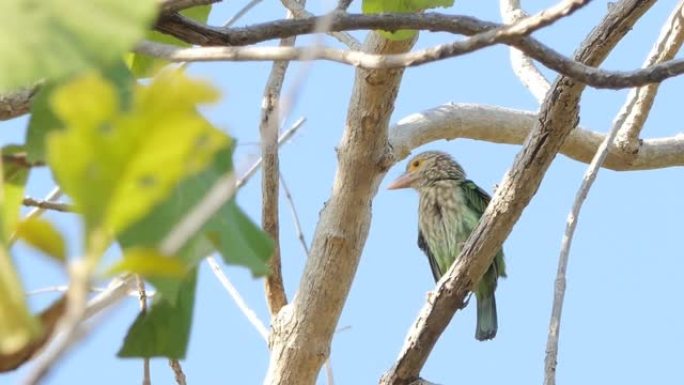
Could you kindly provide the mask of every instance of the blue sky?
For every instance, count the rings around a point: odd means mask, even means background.
[[[678,376],[684,336],[678,272],[684,269],[681,235],[684,188],[681,168],[654,171],[620,172],[602,170],[583,208],[571,253],[559,355],[558,381],[567,384],[592,383],[638,384],[667,383]],[[550,168],[536,196],[524,212],[505,245],[509,278],[500,282],[497,293],[499,332],[495,340],[483,344],[473,339],[475,320],[473,305],[457,314],[436,346],[421,375],[435,383],[542,383],[546,339],[558,254],[565,221],[586,166],[560,155]],[[405,161],[393,168],[374,201],[372,226],[350,295],[332,345],[332,364],[337,384],[372,384],[393,364],[407,332],[434,284],[426,258],[416,246],[417,195],[410,191],[388,191],[383,188],[404,169]],[[319,212],[330,193],[336,165],[335,148],[342,133],[353,76],[352,67],[319,61],[310,66],[287,126],[301,115],[308,121],[281,151],[281,169],[293,194],[307,241],[311,241]],[[184,368],[190,384],[261,383],[268,363],[268,352],[265,344],[204,264],[201,270],[191,343]],[[507,47],[492,47],[476,53],[406,70],[391,122],[413,113],[451,101],[496,105],[535,111],[538,104],[510,70]],[[220,104],[207,110],[207,117],[241,141],[235,160],[242,171],[258,157],[259,108],[270,63],[213,63],[192,65],[189,73],[212,80],[224,95]],[[100,320],[91,336],[59,363],[45,384],[94,382],[103,385],[141,382],[142,362],[114,357],[127,328],[138,311],[134,297]],[[470,178],[490,192],[510,166],[520,147],[465,140],[435,142],[416,150],[437,149],[449,152],[464,166]],[[625,70],[639,68],[676,0],[657,2],[607,60],[603,68]],[[534,35],[568,56],[605,13],[607,2],[595,1],[572,17]],[[684,131],[677,110],[684,81],[676,78],[664,83],[643,132],[645,137],[665,137]],[[581,126],[605,133],[628,92],[587,89],[581,104]],[[281,242],[285,285],[290,298],[294,295],[306,258],[297,239],[285,199],[281,202]],[[19,244],[13,254],[28,290],[66,283],[64,274],[57,267]],[[253,279],[246,270],[228,266],[226,272],[261,319],[268,323],[262,281]],[[471,15],[488,20],[500,20],[496,2],[464,0],[445,12]],[[260,217],[260,186],[258,173],[237,197],[242,207],[256,220]],[[72,238],[71,251],[77,253],[79,221],[70,215],[49,213],[47,217]],[[245,24],[283,16],[278,2],[263,2],[241,21]],[[25,132],[26,118],[0,123],[1,144],[21,141]],[[41,198],[53,187],[48,171],[37,170],[29,183],[28,195]],[[219,25],[243,5],[244,1],[222,2],[211,15],[210,22]],[[163,358],[152,363],[153,384],[173,384],[173,376]],[[417,47],[427,47],[454,39],[446,34],[422,34]],[[26,367],[0,378],[0,384],[17,383],[28,372]],[[54,297],[47,294],[30,297],[32,306],[39,309]],[[527,11],[533,12],[556,3],[548,0],[523,2],[535,6]],[[286,91],[303,65],[293,64]],[[308,8],[317,13],[325,9],[317,2]],[[352,10],[359,10],[360,2],[355,0]],[[326,37],[330,46],[338,43]]]

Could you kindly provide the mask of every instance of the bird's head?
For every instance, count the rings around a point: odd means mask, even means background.
[[[465,178],[465,174],[463,168],[447,153],[436,151],[427,151],[419,154],[410,159],[406,167],[406,171],[389,185],[387,189],[413,188],[417,190],[431,185],[440,180],[461,180]]]

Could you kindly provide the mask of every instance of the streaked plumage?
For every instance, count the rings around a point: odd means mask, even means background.
[[[427,255],[433,275],[436,281],[446,272],[459,254],[464,243],[477,224],[490,200],[490,196],[473,182],[466,179],[464,169],[446,153],[434,151],[428,151],[415,156],[409,161],[405,173],[390,185],[390,189],[411,187],[419,192],[419,223],[418,246]],[[499,250],[492,264],[476,287],[475,291],[477,302],[477,325],[475,337],[479,340],[488,340],[495,336],[498,328],[495,295],[498,277],[506,277],[503,250]]]

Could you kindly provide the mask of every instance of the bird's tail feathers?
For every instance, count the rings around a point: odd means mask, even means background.
[[[477,296],[477,323],[475,337],[477,340],[482,341],[493,339],[496,335],[498,327],[496,304],[494,293],[481,296]]]

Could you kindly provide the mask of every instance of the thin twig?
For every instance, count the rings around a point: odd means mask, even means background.
[[[281,146],[289,140],[294,134],[303,124],[306,120],[306,118],[302,117],[297,119],[289,129],[280,134],[278,141],[278,146]],[[244,186],[251,178],[261,166],[262,162],[261,156],[247,171],[237,182],[236,185],[238,189]]]
[[[560,327],[566,287],[566,275],[570,251],[580,212],[588,193],[609,153],[610,148],[617,135],[627,126],[626,135],[638,134],[649,111],[657,90],[657,85],[643,87],[630,93],[625,103],[613,122],[613,126],[600,145],[595,154],[584,175],[582,183],[577,192],[573,204],[566,221],[566,226],[561,245],[557,271],[554,287],[554,297],[547,339],[544,372],[544,385],[555,385]],[[675,37],[682,34],[681,14],[684,1],[680,1],[670,18],[663,28],[656,44],[646,61],[646,65],[651,65],[660,61],[669,59],[674,56],[680,45],[682,36]],[[631,119],[639,120],[639,114],[644,114],[643,119],[640,123],[627,122]],[[628,127],[634,125],[639,127]],[[670,35],[671,31],[675,36]]]
[[[43,354],[36,359],[33,367],[22,383],[26,385],[37,385],[48,373],[56,361],[60,358],[82,338],[87,333],[81,322],[86,315],[86,308],[88,289],[88,283],[92,270],[92,254],[79,259],[69,264],[70,286],[66,294],[67,298],[67,304],[66,309],[62,317],[58,322],[56,331],[47,346]]]
[[[281,172],[280,175],[280,182],[283,188],[293,219],[297,236],[304,251],[307,258],[309,258],[310,253],[309,248],[305,239],[297,211],[294,202],[293,198]],[[334,375],[332,366],[330,360],[330,356],[325,361],[324,365],[326,373],[326,377],[327,385],[334,385]],[[338,329],[336,333],[340,331],[343,329]]]
[[[23,206],[34,207],[44,210],[52,210],[62,212],[73,212],[74,210],[71,204],[64,203],[54,202],[50,200],[39,200],[29,197],[25,197],[22,202]]]
[[[279,229],[279,201],[278,188],[279,162],[277,141],[279,124],[281,117],[281,93],[286,71],[289,65],[289,61],[277,61],[273,64],[265,87],[259,129],[261,140],[262,170],[262,213],[261,217],[263,230],[270,236],[274,243],[273,252],[268,262],[270,273],[266,278],[264,284],[268,307],[272,316],[276,315],[281,308],[288,303],[282,278],[280,252]],[[282,38],[279,44],[280,47],[293,47],[297,37]],[[287,18],[294,18],[292,12],[288,11]],[[297,0],[303,4],[306,0]]]
[[[298,238],[307,258],[308,258],[310,253],[309,248],[304,235],[301,224],[294,202],[293,198],[284,178],[282,172],[280,174],[280,182],[283,188],[284,193],[289,206],[295,228],[296,233]]]
[[[254,327],[267,344],[268,343],[269,331],[253,310],[248,306],[238,291],[231,282],[217,261],[213,256],[206,257],[206,261],[209,265],[217,278],[222,285],[248,320]]]
[[[251,0],[242,8],[234,15],[222,25],[222,26],[226,28],[231,26],[246,14],[254,7],[262,1],[263,0]]]
[[[284,6],[298,19],[306,18],[310,18],[314,16],[313,14],[309,12],[300,4],[295,0],[281,0]],[[349,48],[355,50],[359,50],[361,46],[360,42],[348,33],[346,32],[329,32],[328,30],[327,34],[335,38],[340,42],[345,45]]]
[[[18,153],[10,154],[2,154],[2,162],[6,164],[11,164],[22,167],[26,168],[39,167],[45,166],[45,162],[41,161],[30,162],[28,159],[27,153],[23,152]]]
[[[145,288],[145,284],[141,276],[136,274],[135,279],[138,292],[139,305],[141,313],[143,314],[147,312],[147,294]],[[143,378],[142,385],[151,385],[150,363],[150,359],[146,356],[143,360]]]
[[[561,245],[557,273],[554,285],[554,297],[546,348],[544,385],[555,385],[555,377],[557,362],[559,334],[566,283],[566,273],[573,237],[582,205],[608,153],[609,148],[627,114],[627,113],[617,116],[612,128],[599,147],[584,175],[582,183],[577,193],[571,210],[566,221],[566,226]]]
[[[53,202],[60,198],[63,194],[59,186],[53,188],[43,200],[43,202]],[[24,219],[29,219],[34,218],[40,216],[44,213],[46,209],[38,206],[33,209],[26,215]]]
[[[178,385],[187,385],[187,382],[186,377],[182,369],[182,367],[180,363],[177,359],[169,359],[168,361],[169,365],[174,373],[175,380]]]
[[[639,136],[652,107],[660,84],[656,83],[630,90],[629,98],[634,100],[635,104],[633,108],[630,108],[618,132],[616,139],[616,146],[626,154],[633,157],[639,150]],[[656,42],[644,63],[643,67],[647,67],[673,59],[681,47],[684,40],[684,1],[680,1],[676,6],[663,26]]]
[[[550,88],[550,83],[536,67],[532,59],[517,48],[510,46],[510,56],[512,68],[525,87],[529,89],[540,104]],[[507,24],[516,23],[529,16],[521,9],[519,0],[500,0],[500,10],[503,21]]]
[[[26,292],[26,296],[32,296],[41,294],[54,293],[64,293],[68,291],[68,285],[58,285],[56,286],[50,286],[37,289]],[[101,293],[106,292],[109,288],[95,287],[90,287],[90,292],[95,293]],[[138,290],[133,290],[126,294],[139,299],[140,295]],[[151,298],[156,295],[156,291],[146,291],[146,298]]]

